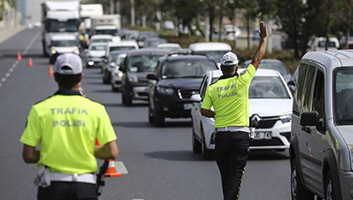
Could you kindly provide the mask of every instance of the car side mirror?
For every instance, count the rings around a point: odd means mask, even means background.
[[[149,80],[158,80],[158,79],[155,74],[147,74],[146,78]]]
[[[319,125],[319,116],[318,112],[314,111],[315,112],[305,112],[301,114],[300,121],[301,126],[315,126]]]
[[[201,102],[201,98],[200,94],[193,94],[190,99],[192,102]]]
[[[126,72],[126,68],[124,64],[122,64],[121,66],[120,64],[119,70],[122,72]]]
[[[116,63],[112,62],[111,64],[110,62],[110,67],[113,68],[117,67],[116,66]]]
[[[287,85],[290,86],[295,86],[295,82],[293,80],[289,80],[291,81],[288,81]]]

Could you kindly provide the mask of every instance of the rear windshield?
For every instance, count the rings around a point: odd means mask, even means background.
[[[249,98],[252,99],[289,99],[290,97],[288,92],[285,86],[282,81],[279,77],[269,76],[265,76],[261,77],[254,77],[254,78],[251,83],[249,90]]]
[[[100,51],[105,51],[106,50],[106,46],[102,45],[103,46],[95,45],[97,46],[93,46],[92,45],[91,50]]]
[[[335,74],[334,85],[335,93],[334,91],[335,99],[334,97],[335,113],[336,123],[339,125],[352,125],[353,123],[353,103],[352,105],[353,99],[353,67],[348,67],[350,68],[341,69],[337,70]]]
[[[69,47],[76,46],[78,45],[78,41],[74,40],[54,40],[56,41],[52,41],[52,46],[59,47]]]
[[[216,70],[218,69],[217,65],[213,62],[209,60],[179,60],[177,61],[170,61],[165,63],[162,69],[162,77],[163,79],[174,78],[202,78],[208,71],[212,70]]]
[[[133,56],[129,58],[128,63],[128,68],[130,72],[153,72],[155,69],[157,65],[159,58],[163,56],[164,55],[140,55],[136,56]]]
[[[113,46],[115,47],[110,47],[110,51],[117,51],[128,50],[132,50],[136,49],[135,46]]]

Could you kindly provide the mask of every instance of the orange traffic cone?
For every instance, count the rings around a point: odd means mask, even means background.
[[[122,177],[122,174],[117,172],[115,167],[114,160],[110,159],[109,160],[109,164],[107,169],[105,173],[105,177]]]
[[[18,62],[22,61],[22,57],[20,52],[18,52],[17,55],[17,61],[20,61]]]
[[[33,66],[33,62],[32,57],[29,57],[28,62],[28,67],[32,67]]]
[[[51,63],[49,66],[49,71],[48,76],[53,76],[54,75],[53,66]]]

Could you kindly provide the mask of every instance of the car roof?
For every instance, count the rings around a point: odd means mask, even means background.
[[[113,42],[109,42],[108,45],[109,47],[114,46],[136,46],[137,48],[138,43],[137,45],[136,41],[128,40],[129,41],[125,40],[121,40],[123,41]]]
[[[90,39],[111,39],[114,37],[110,35],[94,35],[90,37],[92,38]]]
[[[177,43],[164,43],[162,44],[158,44],[157,48],[158,46],[158,48],[165,47],[177,47],[181,48],[179,44]]]
[[[186,54],[186,55],[175,53],[177,54],[172,54],[165,57],[165,59],[170,61],[181,60],[202,60],[200,59],[205,60],[210,60],[214,61],[212,59],[204,55],[200,55]]]
[[[162,55],[166,55],[170,52],[162,49],[150,48],[142,48],[144,49],[140,49],[132,50],[128,52],[128,56],[141,55],[147,54]]]
[[[51,38],[51,40],[77,40],[76,36],[75,36],[71,34],[56,34],[58,35],[53,35]]]
[[[262,63],[275,62],[279,63],[283,63],[283,62],[277,59],[263,59],[259,62]],[[248,60],[244,61],[244,64],[251,64],[249,63],[253,60]]]
[[[309,60],[313,60],[318,63],[322,64],[325,68],[331,71],[336,68],[341,67],[353,66],[353,50],[332,50],[328,51],[317,51],[309,52],[304,55],[302,59],[302,61]]]
[[[280,77],[281,75],[276,70],[266,69],[258,69],[255,74],[255,77],[263,76],[268,77]],[[212,76],[212,78],[218,78],[223,75],[223,74],[221,70],[212,70],[207,73],[207,76]],[[247,69],[242,68],[237,70],[239,74],[245,71]]]
[[[120,50],[116,51],[111,51],[110,53],[111,55],[115,55],[118,54],[116,55],[123,54],[127,54],[128,50]]]
[[[202,43],[196,43],[190,44],[189,48],[193,51],[208,51],[212,50],[227,51],[231,51],[231,47],[230,45],[226,43],[214,42],[204,42]]]
[[[95,43],[91,43],[90,46],[105,46],[108,44],[104,42],[97,42]]]

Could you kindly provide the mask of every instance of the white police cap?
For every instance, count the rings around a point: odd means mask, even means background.
[[[82,73],[83,68],[82,65],[82,61],[80,57],[78,55],[70,53],[66,53],[58,56],[55,63],[54,72],[59,74],[74,75]]]
[[[226,66],[233,66],[238,65],[238,61],[239,62],[237,57],[234,53],[230,52],[226,53],[221,59],[221,65]]]

